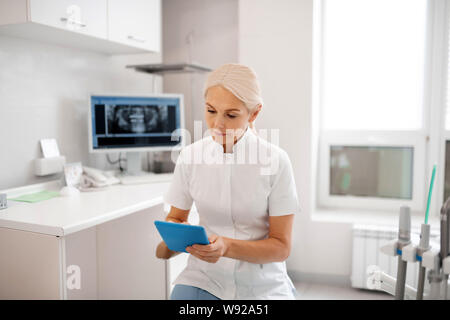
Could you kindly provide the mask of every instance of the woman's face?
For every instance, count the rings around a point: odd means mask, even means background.
[[[206,96],[205,115],[205,119],[208,127],[214,140],[224,146],[232,147],[235,142],[242,136],[250,122],[254,121],[260,109],[250,114],[244,103],[236,97],[229,91],[221,86],[215,86],[208,89]]]

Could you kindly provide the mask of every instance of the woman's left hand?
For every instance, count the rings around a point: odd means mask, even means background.
[[[186,248],[186,251],[198,258],[204,261],[211,263],[216,263],[220,257],[224,256],[228,248],[227,241],[222,237],[217,235],[213,235],[208,238],[211,243],[207,245],[203,245],[195,244]]]

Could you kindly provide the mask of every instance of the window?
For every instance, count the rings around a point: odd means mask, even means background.
[[[432,164],[439,159],[438,173],[444,166],[444,159],[440,159],[439,150],[445,150],[442,139],[442,131],[434,123],[444,116],[439,104],[442,93],[434,89],[440,85],[436,70],[440,70],[435,54],[443,42],[436,34],[447,30],[448,0],[323,0],[319,2],[320,31],[316,33],[317,62],[316,75],[318,79],[317,94],[320,111],[320,120],[318,160],[318,206],[334,208],[356,208],[396,210],[403,205],[408,205],[415,211],[424,211]],[[450,142],[450,110],[447,114],[446,126]],[[438,193],[444,191],[443,185],[434,189]],[[447,182],[450,187],[450,168]],[[447,101],[450,96],[447,89]]]
[[[322,90],[323,128],[327,130],[417,130],[423,128],[423,98],[426,15],[426,0],[329,0],[323,2],[323,85]]]
[[[424,204],[425,188],[425,183],[414,183],[418,181],[425,181],[424,172],[426,156],[425,139],[418,141],[416,137],[409,132],[367,132],[359,135],[351,134],[347,131],[334,131],[330,132],[322,132],[319,153],[319,165],[318,198],[320,207],[341,208],[356,208],[386,210],[398,210],[399,206],[408,205],[414,210],[421,210]]]
[[[345,195],[363,197],[375,197],[412,200],[413,147],[367,146],[340,146],[336,145],[330,147],[330,195]]]

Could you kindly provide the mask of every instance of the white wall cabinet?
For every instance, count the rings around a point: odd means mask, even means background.
[[[161,46],[161,0],[20,0],[0,0],[0,34],[19,37],[111,54],[122,54],[152,52],[160,52]]]
[[[108,34],[107,25],[107,0],[29,0],[29,7],[30,21],[61,29],[88,35],[104,39],[107,39]]]
[[[159,52],[161,39],[159,35],[161,32],[161,9],[160,0],[108,0],[108,14],[109,40],[124,44],[146,49],[152,51]]]

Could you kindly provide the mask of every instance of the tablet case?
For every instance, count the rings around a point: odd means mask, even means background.
[[[170,250],[180,252],[187,252],[185,247],[195,244],[200,244],[204,245],[210,244],[204,227],[196,225],[189,225],[185,224],[168,222],[164,221],[155,221],[154,223],[159,233]]]

